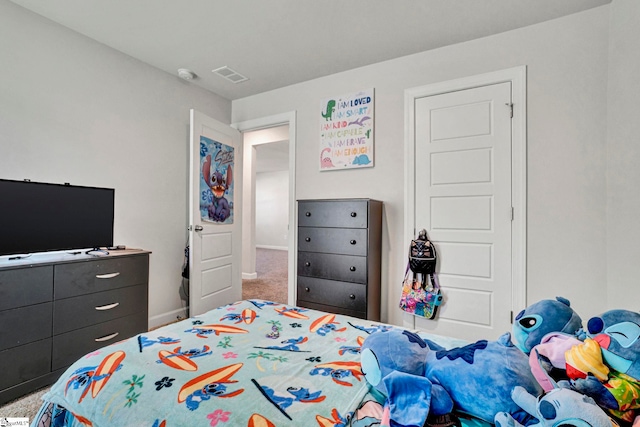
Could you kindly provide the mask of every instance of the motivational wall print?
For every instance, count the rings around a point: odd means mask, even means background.
[[[224,224],[233,224],[233,218],[234,189],[233,182],[234,148],[201,135],[200,140],[200,163],[201,167],[200,182],[200,209],[202,221]]]
[[[322,100],[320,108],[320,171],[354,168],[372,167],[374,151],[374,89],[369,89],[356,93]]]

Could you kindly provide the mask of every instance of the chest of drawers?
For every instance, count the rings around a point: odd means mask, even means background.
[[[298,200],[297,297],[296,305],[300,306],[372,320],[380,320],[382,208],[382,202],[370,199],[335,199],[331,200]]]
[[[72,261],[63,259],[0,265],[0,364],[3,368],[3,374],[0,378],[0,405],[55,381],[68,366],[81,356],[105,345],[116,342],[148,329],[148,284],[149,252],[130,250],[99,258],[82,255]]]

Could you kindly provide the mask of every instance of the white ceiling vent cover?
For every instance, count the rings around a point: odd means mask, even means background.
[[[239,83],[244,81],[249,80],[247,77],[226,66],[224,66],[219,68],[212,70],[212,72],[234,83]]]

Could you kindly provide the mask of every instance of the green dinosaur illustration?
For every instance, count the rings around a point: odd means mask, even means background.
[[[335,106],[336,102],[335,100],[328,100],[326,108],[326,112],[321,113],[322,117],[323,117],[328,121],[332,119],[332,115],[335,110]]]

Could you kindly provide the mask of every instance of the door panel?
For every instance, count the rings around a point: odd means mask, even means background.
[[[191,153],[190,160],[190,201],[189,205],[190,219],[190,255],[189,312],[190,316],[198,315],[214,308],[240,300],[242,295],[241,268],[242,166],[242,141],[240,132],[228,126],[191,109],[190,132]]]
[[[435,320],[416,318],[416,327],[438,333],[471,340],[483,338],[493,339],[511,329],[510,314],[512,307],[511,227],[511,119],[510,114],[511,82],[501,83],[420,98],[415,100],[415,229],[425,228],[436,245],[439,256],[439,277],[445,299]]]

